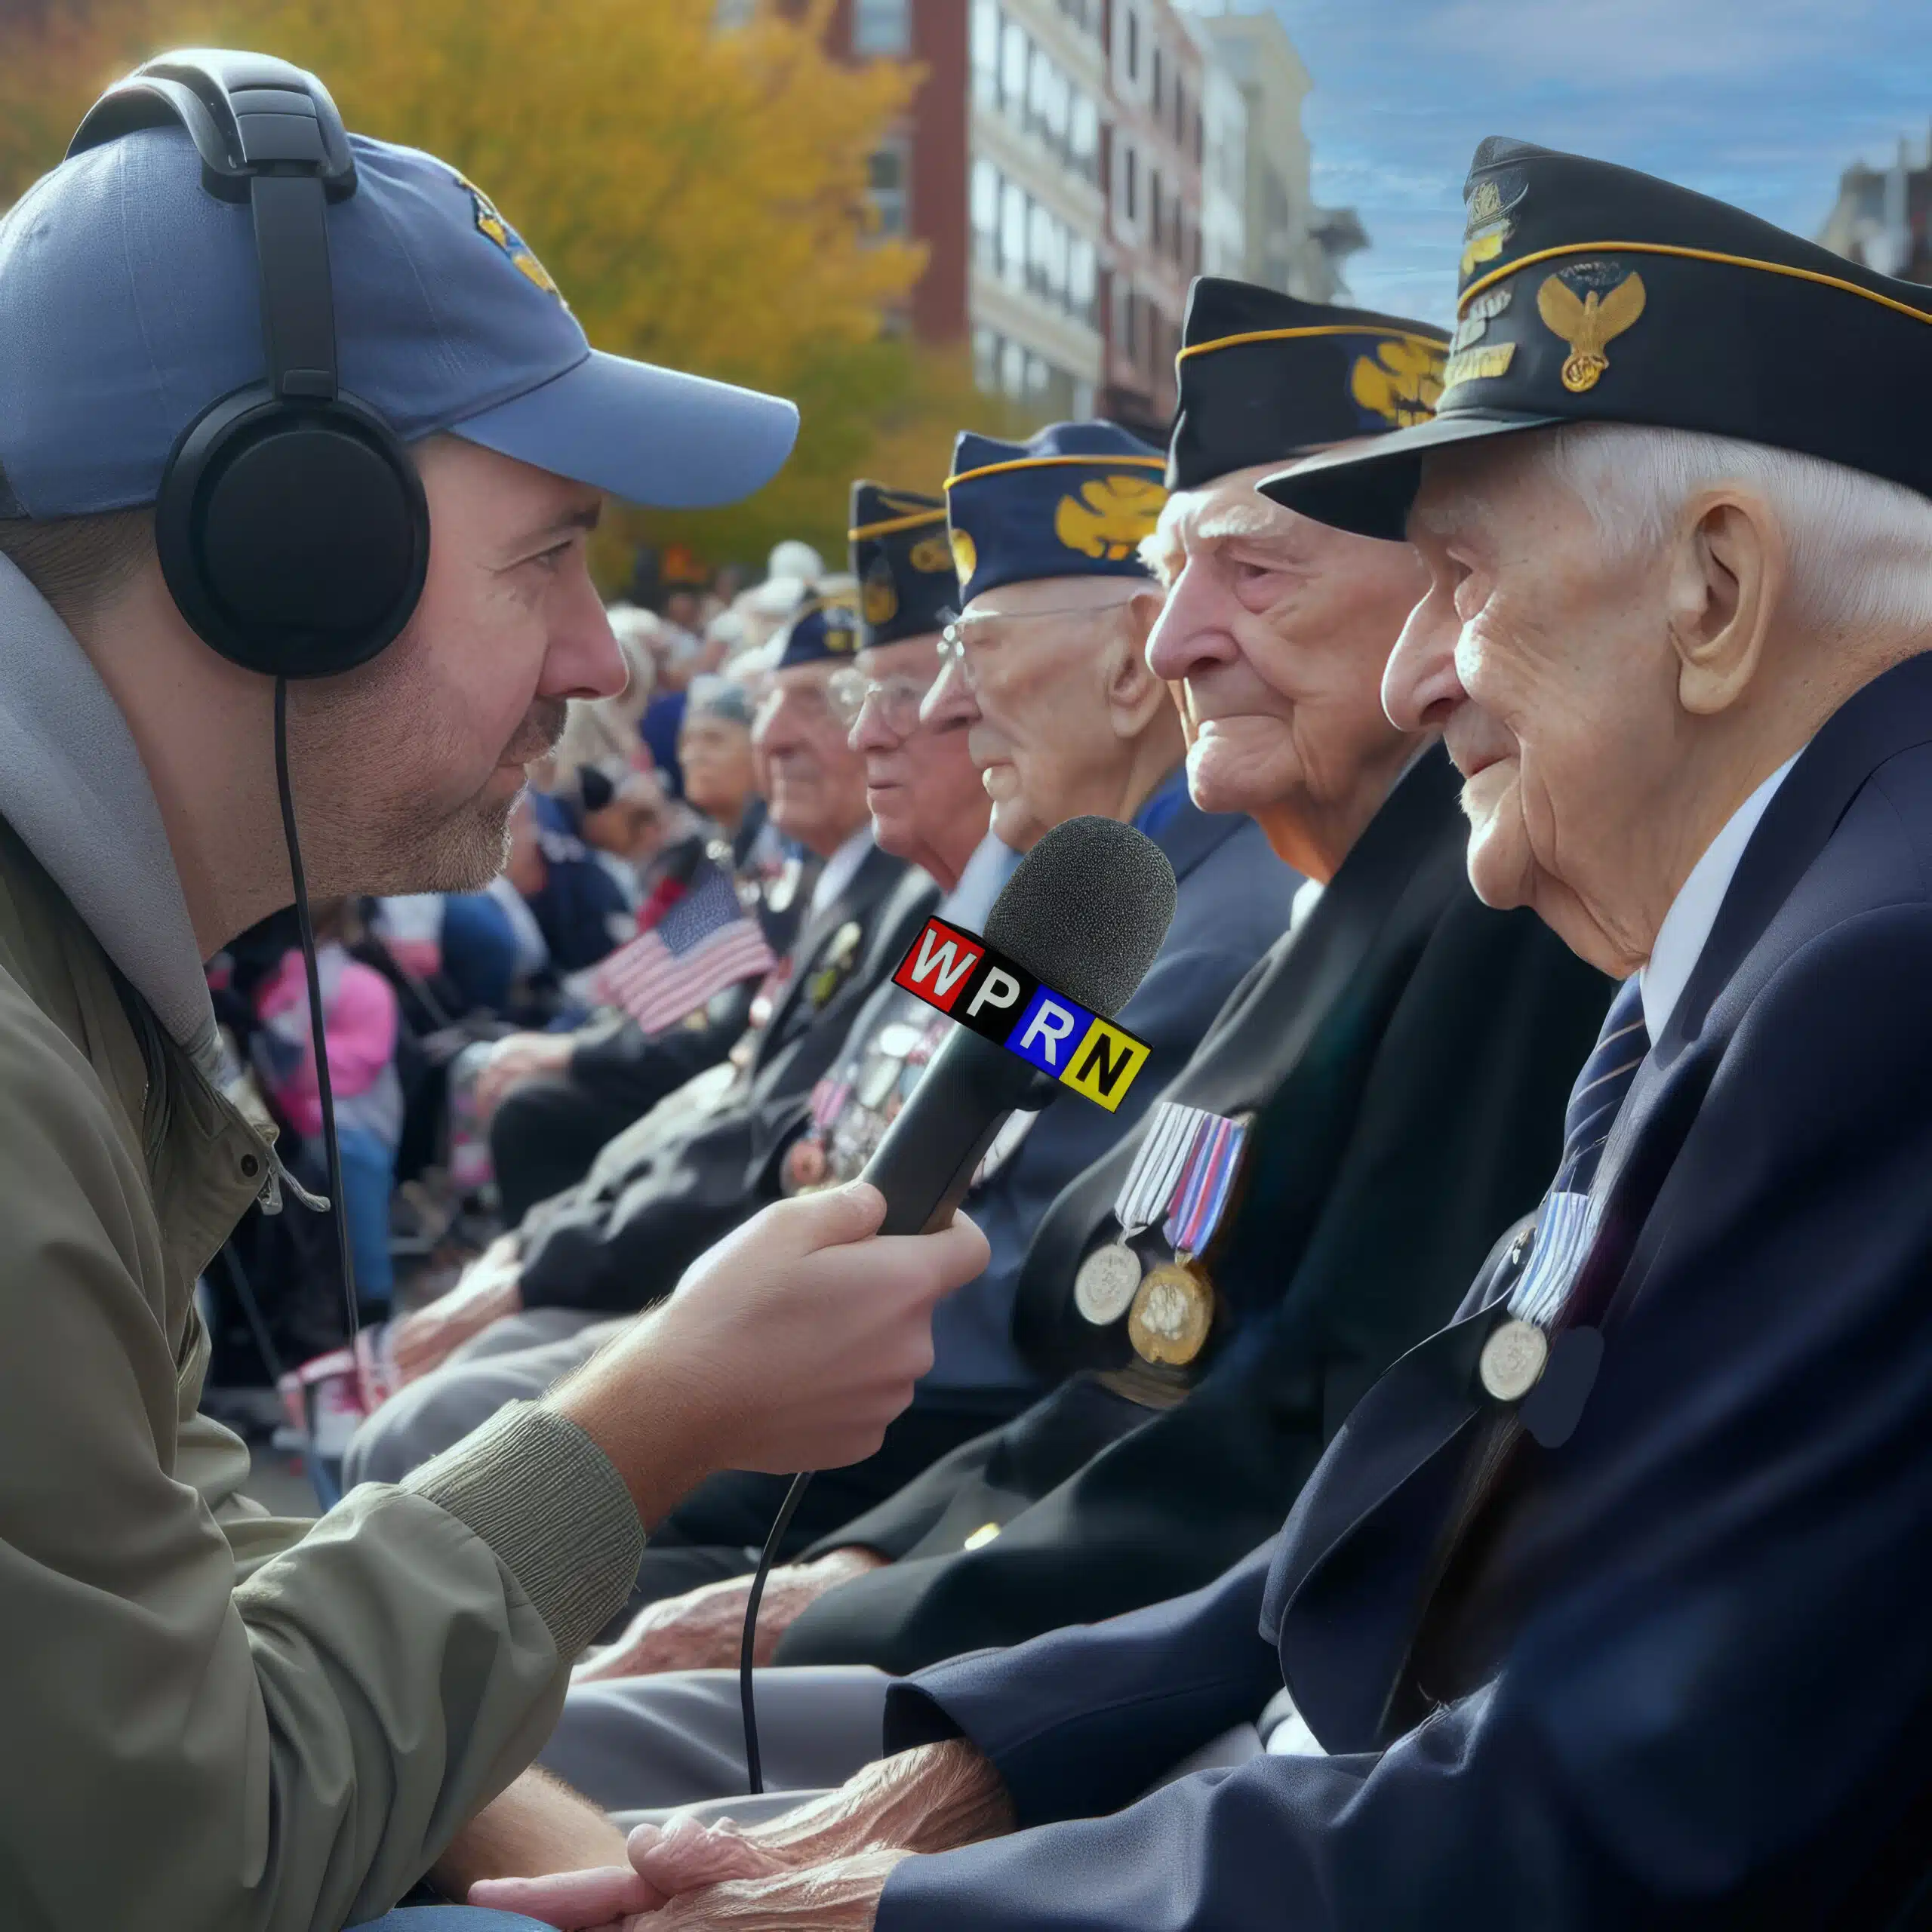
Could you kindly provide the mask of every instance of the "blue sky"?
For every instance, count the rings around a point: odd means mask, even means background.
[[[1796,231],[1814,235],[1833,203],[1840,172],[1857,158],[1888,162],[1903,133],[1922,165],[1932,122],[1932,0],[1272,0],[1315,79],[1304,121],[1313,145],[1317,199],[1358,208],[1373,245],[1347,269],[1355,297],[1364,306],[1440,320],[1449,313],[1462,226],[1460,188],[1474,146],[1486,134],[1504,134],[1644,168],[1720,197]]]

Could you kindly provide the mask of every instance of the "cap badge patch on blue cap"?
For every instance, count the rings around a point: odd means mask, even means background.
[[[1497,259],[1515,232],[1515,223],[1508,217],[1527,196],[1527,182],[1518,179],[1508,183],[1509,192],[1493,178],[1478,183],[1469,202],[1460,273],[1466,280],[1478,266]]]
[[[889,623],[898,611],[899,601],[889,564],[883,556],[874,558],[863,586],[863,614],[866,623],[877,629]]]
[[[1571,352],[1560,372],[1564,387],[1577,394],[1590,390],[1610,366],[1605,350],[1609,342],[1631,328],[1644,313],[1647,293],[1641,275],[1633,271],[1619,275],[1607,263],[1587,263],[1562,270],[1546,278],[1537,291],[1538,313],[1546,326],[1568,346]]]
[[[953,568],[952,555],[944,534],[937,532],[914,543],[907,553],[907,560],[915,570],[928,574],[946,571]]]
[[[977,567],[977,550],[972,538],[964,530],[955,529],[950,534],[950,547],[958,581],[962,588],[971,580]]]
[[[503,251],[512,264],[533,284],[555,297],[566,307],[569,306],[557,284],[534,252],[500,214],[489,197],[467,178],[458,174],[455,178],[472,198],[475,228]]]
[[[1379,344],[1375,356],[1360,355],[1352,365],[1349,391],[1358,405],[1383,424],[1404,426],[1430,419],[1443,387],[1444,352],[1435,345],[1413,337],[1386,340]]]
[[[1133,556],[1140,541],[1155,531],[1168,494],[1161,484],[1136,477],[1115,475],[1094,478],[1081,487],[1078,498],[1070,494],[1060,499],[1054,513],[1054,533],[1064,547],[1092,558],[1120,561]]]

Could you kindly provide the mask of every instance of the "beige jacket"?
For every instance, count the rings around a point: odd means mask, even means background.
[[[623,1603],[643,1543],[634,1509],[613,1467],[580,1431],[542,1410],[520,1407],[398,1487],[365,1487],[316,1524],[271,1518],[245,1500],[245,1447],[197,1412],[208,1349],[193,1306],[194,1281],[252,1198],[275,1186],[274,1153],[209,1081],[213,1015],[155,803],[127,728],[75,643],[14,569],[0,558],[0,1924],[9,1932],[333,1928],[380,1913],[419,1878],[462,1823],[530,1761],[555,1718],[571,1657]]]

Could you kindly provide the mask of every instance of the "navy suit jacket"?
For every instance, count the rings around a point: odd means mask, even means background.
[[[1604,1212],[1564,1318],[1599,1328],[1607,1346],[1575,1431],[1559,1447],[1500,1435],[1474,1368],[1518,1254],[1494,1257],[1457,1322],[1403,1358],[1357,1405],[1272,1547],[1192,1598],[939,1668],[893,1693],[889,1742],[963,1731],[994,1757],[1031,1832],[900,1867],[884,1895],[881,1929],[1463,1926],[1549,1928],[1880,1924],[1926,1863],[1932,1582],[1932,656],[1877,679],[1825,725],[1774,798],[1747,848],[1691,981],[1624,1105],[1596,1180]],[[1134,1794],[1284,1680],[1330,1757],[1268,1758]],[[1472,1451],[1505,1450],[1496,1480],[1472,1486]]]

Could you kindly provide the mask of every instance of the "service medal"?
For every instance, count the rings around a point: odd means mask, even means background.
[[[1083,1318],[1096,1326],[1109,1326],[1128,1310],[1140,1285],[1143,1270],[1137,1255],[1123,1242],[1112,1242],[1097,1248],[1084,1260],[1076,1275],[1073,1294],[1076,1308]]]
[[[1198,1357],[1207,1340],[1212,1319],[1212,1291],[1204,1278],[1190,1266],[1178,1260],[1154,1267],[1144,1277],[1134,1297],[1129,1317],[1128,1336],[1137,1353],[1146,1362],[1184,1367]]]
[[[1478,1373],[1483,1388],[1494,1400],[1512,1404],[1526,1395],[1540,1379],[1550,1351],[1545,1331],[1532,1322],[1512,1318],[1500,1324],[1489,1335],[1479,1357]]]

